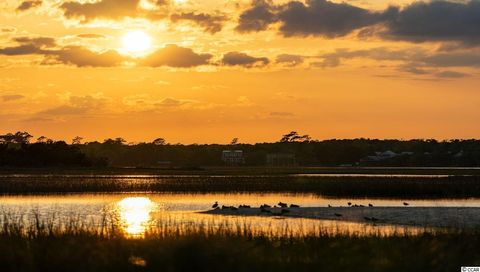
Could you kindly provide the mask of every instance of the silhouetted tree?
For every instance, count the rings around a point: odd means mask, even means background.
[[[31,135],[27,132],[21,132],[19,131],[14,134],[10,133],[8,133],[4,135],[0,135],[0,143],[10,143],[27,144],[33,136]]]
[[[298,132],[294,131],[292,131],[282,136],[281,140],[279,142],[283,143],[290,142],[307,142],[311,140],[311,139],[309,135],[299,135]]]
[[[115,145],[122,145],[126,142],[123,138],[119,137],[118,137],[114,139],[109,138],[104,140],[104,144]]]
[[[28,132],[18,132],[14,134],[10,133],[4,135],[0,135],[3,144],[0,145],[0,166],[42,167],[61,166],[106,166],[106,159],[101,159],[93,156],[89,158],[76,146],[67,144],[63,141],[54,141],[44,136],[39,137],[36,143],[30,144],[28,139],[33,138]],[[11,143],[16,144],[13,148],[9,147]]]
[[[80,145],[82,140],[83,140],[83,138],[79,136],[77,136],[72,139],[72,144],[75,145]]]
[[[166,140],[163,138],[158,138],[154,140],[153,139],[152,144],[157,145],[164,145],[166,144]]]

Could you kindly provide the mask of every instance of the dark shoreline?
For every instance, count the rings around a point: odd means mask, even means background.
[[[237,167],[202,167],[204,166],[192,167],[162,168],[136,167],[10,167],[0,166],[0,175],[5,174],[20,174],[25,173],[30,174],[48,174],[52,173],[59,174],[68,174],[85,173],[110,175],[121,174],[185,174],[208,175],[224,174],[235,175],[258,175],[263,174],[274,175],[297,174],[377,174],[394,175],[398,174],[425,175],[476,175],[480,176],[480,167],[444,167],[440,166],[436,167],[325,167],[321,166],[289,167],[251,167],[247,166]]]
[[[364,197],[409,199],[422,198],[426,199],[445,198],[480,198],[480,175],[466,175],[465,171],[480,171],[480,169],[455,170],[445,169],[424,169],[416,174],[409,172],[403,173],[408,176],[394,176],[399,174],[399,169],[390,169],[390,173],[376,172],[378,176],[372,175],[372,169],[362,172],[365,176],[349,176],[355,169],[323,168],[315,168],[317,173],[328,173],[344,170],[344,176],[318,176],[303,172],[308,175],[295,175],[278,172],[272,173],[258,172],[266,170],[262,168],[256,172],[249,168],[226,168],[205,170],[201,172],[179,171],[153,169],[120,169],[116,168],[100,169],[4,169],[0,170],[0,195],[66,193],[152,192],[191,192],[195,193],[262,192],[311,193],[329,197],[343,197],[360,198]],[[301,174],[300,169],[296,169],[296,174]],[[458,171],[463,171],[462,175],[458,175]],[[389,170],[382,167],[381,171]],[[444,172],[449,174],[439,174]]]

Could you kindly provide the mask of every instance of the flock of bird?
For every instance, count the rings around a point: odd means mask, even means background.
[[[265,204],[260,205],[260,208],[261,212],[266,213],[272,213],[271,208],[277,208],[281,208],[280,213],[284,214],[289,212],[288,208],[300,208],[300,206],[295,204],[292,204],[288,205],[287,203],[279,202],[278,204],[273,206],[273,207],[271,205]],[[238,208],[234,206],[224,206],[226,205],[219,206],[218,202],[216,201],[212,206],[213,209],[228,209],[232,210],[245,209],[251,208],[251,206],[247,205],[239,205]]]
[[[370,221],[375,222],[379,220],[378,218],[372,217],[365,217],[363,218],[367,221]],[[353,204],[350,202],[347,203],[348,207],[364,207],[366,206],[362,205]],[[333,214],[337,217],[342,217],[343,215],[339,213],[335,213]],[[411,205],[407,202],[403,202],[403,206],[406,206],[404,207]],[[373,204],[369,203],[368,206],[369,207],[374,207]],[[329,204],[328,203],[328,207],[334,207]]]
[[[290,212],[291,211],[287,209],[289,208],[300,208],[300,206],[299,205],[293,204],[288,205],[287,203],[279,202],[278,204],[273,206],[273,207],[271,205],[265,204],[260,205],[260,211],[263,213],[272,213],[271,208],[277,208],[281,208],[280,213],[282,214]],[[214,209],[227,209],[234,210],[250,208],[252,207],[248,205],[239,205],[238,208],[234,206],[227,206],[223,205],[220,207],[217,201],[212,205],[213,210]],[[352,204],[352,202],[347,202],[348,207],[367,207],[363,205]],[[375,222],[379,220],[378,218],[372,217],[364,217],[365,220]],[[335,213],[333,214],[337,217],[342,217],[343,215],[339,213]],[[405,206],[409,206],[409,203],[405,202],[403,202],[404,207]],[[369,202],[368,207],[374,207],[374,205],[370,203]],[[328,203],[328,207],[334,207],[329,204]]]

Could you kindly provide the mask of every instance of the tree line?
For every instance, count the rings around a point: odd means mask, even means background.
[[[230,144],[223,145],[219,144],[169,144],[164,138],[156,138],[150,142],[138,143],[128,143],[122,138],[106,139],[102,142],[95,141],[82,143],[82,137],[75,137],[69,145],[63,141],[55,141],[42,136],[32,141],[33,136],[26,132],[9,133],[4,135],[0,135],[0,166],[102,166],[125,167],[188,167],[219,166],[226,165],[222,160],[222,150],[242,150],[246,166],[265,166],[267,154],[293,154],[298,166],[406,166],[480,166],[480,140],[471,139],[467,140],[452,140],[438,141],[434,139],[396,140],[363,139],[349,139],[313,140],[307,135],[301,135],[293,131],[281,136],[277,142],[249,144],[240,143],[235,137]],[[378,154],[390,151],[390,156],[382,157]]]

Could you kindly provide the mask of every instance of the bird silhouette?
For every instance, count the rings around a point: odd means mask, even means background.
[[[217,208],[218,206],[218,202],[216,201],[212,206],[212,208]]]
[[[410,204],[406,202],[403,202],[404,207],[405,206],[408,206]]]
[[[285,208],[289,206],[285,203],[281,202],[280,201],[277,205],[283,208]]]
[[[369,207],[373,207],[373,204],[369,203],[368,205]]]
[[[299,208],[300,206],[295,204],[291,204],[290,207],[291,208]]]
[[[350,206],[353,204],[350,202],[347,203],[349,207]]]

